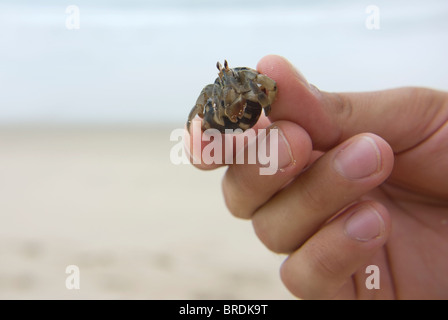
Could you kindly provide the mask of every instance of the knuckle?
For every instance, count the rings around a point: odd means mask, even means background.
[[[332,93],[333,99],[334,97],[334,103],[330,105],[334,107],[332,111],[339,116],[344,119],[349,119],[353,115],[353,111],[354,107],[351,99],[344,95],[339,93]]]
[[[314,244],[309,246],[305,247],[300,250],[300,257],[295,256],[296,253],[286,259],[282,265],[280,271],[280,277],[285,286],[295,295],[303,299],[327,299],[333,297],[348,279],[342,271],[345,266],[338,260],[336,255],[331,253],[331,249],[318,244]]]
[[[281,280],[287,289],[293,294],[298,297],[302,299],[322,299],[322,294],[320,285],[313,280],[315,280],[313,270],[309,271],[304,264],[297,261],[294,258],[288,257],[283,263],[280,269],[280,276]]]
[[[302,207],[307,209],[301,210],[305,213],[309,212],[310,214],[314,214],[323,210],[324,206],[328,201],[328,194],[323,192],[323,187],[312,182],[316,180],[304,179],[297,179],[295,188],[301,192],[300,198],[302,202]]]
[[[334,281],[340,278],[343,273],[342,270],[344,270],[344,266],[335,254],[333,254],[334,250],[329,247],[317,244],[313,244],[315,245],[310,246],[306,252],[307,259],[309,263],[309,268],[322,279],[331,279]]]
[[[271,251],[280,254],[286,254],[291,252],[297,248],[296,244],[294,240],[283,232],[283,230],[276,228],[276,224],[271,222],[273,221],[266,216],[270,212],[265,212],[258,210],[254,215],[252,220],[252,224],[255,232],[260,241],[264,244],[263,245]]]
[[[261,212],[260,214],[255,214],[252,220],[252,224],[255,232],[260,241],[270,250],[274,252],[279,253],[279,248],[277,244],[276,237],[274,237],[272,231],[272,227],[265,218],[264,220],[264,216]]]
[[[301,276],[300,268],[299,270],[296,265],[295,265],[287,258],[283,263],[280,269],[280,278],[283,283],[288,290],[293,294],[298,297],[303,299],[306,295],[305,292],[304,287],[307,286],[308,279]]]
[[[421,99],[425,100],[428,98],[432,98],[431,90],[430,89],[415,87],[407,87],[403,89],[406,90],[405,96],[408,97],[409,101],[418,101]]]
[[[404,96],[405,96],[409,99],[410,105],[419,106],[423,106],[421,105],[427,106],[427,111],[434,110],[439,110],[448,107],[448,94],[439,92],[432,89],[419,87],[407,87],[403,89],[406,91]]]
[[[301,263],[295,259],[290,259],[290,256],[282,265],[280,269],[280,276],[281,280],[285,286],[291,293],[300,298],[309,300],[324,299],[328,299],[334,296],[333,279],[321,279],[319,273],[318,275],[319,270],[314,269],[303,258]]]

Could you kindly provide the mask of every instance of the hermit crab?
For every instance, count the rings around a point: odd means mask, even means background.
[[[219,71],[218,76],[213,84],[206,85],[201,92],[197,100],[188,117],[187,126],[187,130],[190,131],[190,126],[192,121],[197,115],[203,119],[202,126],[203,130],[214,128],[225,134],[225,129],[241,129],[244,131],[254,126],[261,114],[262,108],[267,117],[271,110],[271,105],[275,99],[277,92],[276,82],[267,76],[262,74],[251,68],[243,67],[229,68],[228,62],[225,59],[223,68],[219,61],[216,65]]]

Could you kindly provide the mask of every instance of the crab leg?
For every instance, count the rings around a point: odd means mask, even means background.
[[[262,89],[266,89],[268,91],[268,95],[267,97],[269,100],[269,104],[272,104],[276,98],[277,90],[276,82],[270,78],[265,75],[261,74],[258,74],[255,80],[256,82],[257,83],[261,85]]]
[[[203,106],[196,104],[192,109],[189,114],[188,119],[186,124],[188,133],[190,130],[190,128],[192,120],[198,115],[202,118],[203,118]]]
[[[215,84],[209,84],[202,90],[197,100],[195,105],[190,112],[187,123],[187,129],[189,132],[190,128],[191,122],[196,116],[197,115],[201,118],[205,117],[204,116],[204,108],[209,98],[213,96],[215,89]]]
[[[237,99],[232,102],[232,104],[225,108],[225,113],[229,120],[235,123],[240,119],[243,117],[246,104],[246,100],[240,95]]]
[[[260,103],[260,104],[263,108],[266,116],[268,116],[270,112],[271,108],[271,103],[268,97],[253,81],[249,80],[249,84],[251,91],[250,91],[245,94],[245,97],[249,100]]]

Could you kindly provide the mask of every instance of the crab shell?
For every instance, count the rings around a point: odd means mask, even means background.
[[[204,87],[188,117],[187,126],[189,132],[192,120],[197,115],[203,119],[202,126],[203,131],[212,128],[219,130],[223,134],[227,128],[232,130],[239,129],[244,131],[254,126],[257,122],[261,114],[262,108],[267,116],[270,112],[272,103],[275,99],[277,92],[276,82],[265,75],[260,74],[256,70],[244,67],[229,68],[227,61],[224,61],[224,69],[218,61],[217,66],[219,75],[215,82]]]

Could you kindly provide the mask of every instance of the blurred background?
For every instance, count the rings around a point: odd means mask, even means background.
[[[257,239],[249,222],[234,219],[224,206],[220,186],[223,169],[204,173],[188,165],[174,165],[170,160],[170,150],[176,142],[169,141],[171,131],[182,126],[201,89],[217,77],[216,62],[227,59],[231,67],[244,66],[255,68],[259,58],[272,53],[286,56],[315,86],[328,91],[364,91],[411,85],[448,90],[448,2],[444,0],[408,1],[319,0],[315,1],[216,1],[146,0],[110,1],[64,0],[40,1],[0,0],[0,298],[125,299],[293,299],[279,280],[278,270],[285,257],[268,252]],[[77,265],[80,271],[80,290],[70,290],[66,287],[67,265]]]

